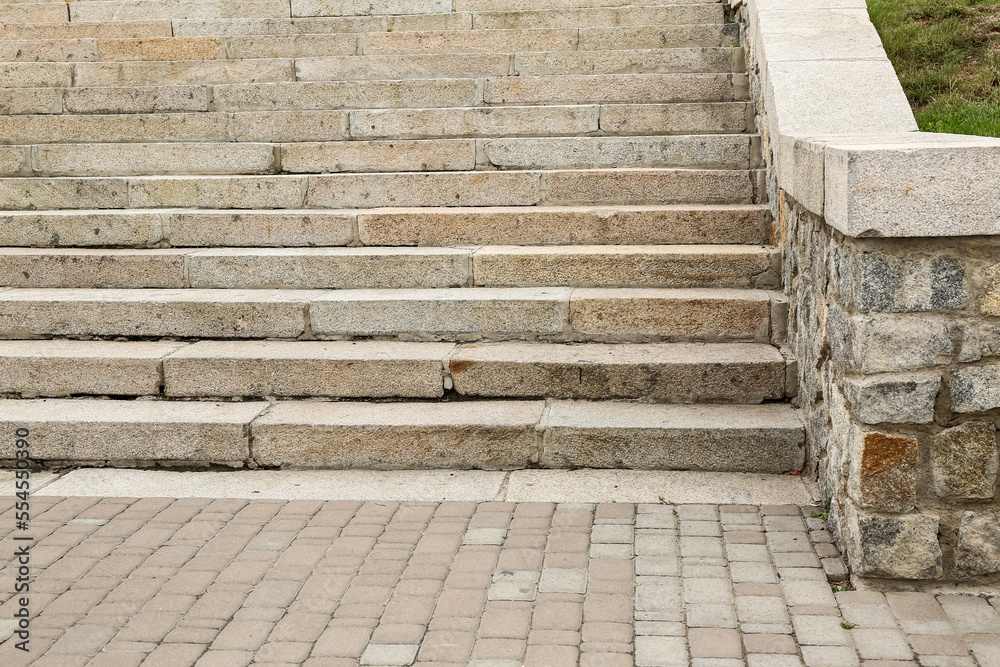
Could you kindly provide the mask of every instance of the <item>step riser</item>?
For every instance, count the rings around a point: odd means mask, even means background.
[[[0,285],[14,287],[280,289],[375,289],[461,287],[465,286],[504,287],[566,286],[586,287],[754,287],[765,273],[777,284],[776,261],[768,251],[729,252],[724,249],[695,249],[685,254],[646,246],[624,252],[615,248],[593,251],[576,248],[539,253],[512,247],[473,249],[309,250],[254,253],[226,249],[218,251],[153,250],[71,253],[0,251]]]
[[[732,204],[753,202],[756,195],[756,171],[725,171],[628,169],[617,171],[479,172],[376,174],[337,174],[313,176],[254,176],[57,178],[0,179],[0,210],[118,209],[131,208],[199,208],[266,209],[475,206],[491,206],[667,204]]]
[[[362,244],[374,246],[532,245],[573,245],[704,244],[709,243],[766,244],[769,228],[767,211],[753,207],[729,209],[673,209],[665,208],[611,209],[574,209],[396,210],[335,213],[320,210],[307,212],[207,211],[184,213],[150,212],[128,213],[101,212],[23,213],[0,215],[0,245],[28,247],[149,247],[161,244],[181,247],[228,246],[253,247],[292,246],[344,246],[352,243],[356,224]]]
[[[784,397],[785,362],[772,347],[717,344],[711,352],[702,346],[559,346],[518,343],[457,347],[449,343],[277,343],[270,342],[130,343],[67,341],[0,342],[0,394],[19,394],[23,397],[89,395],[189,397],[197,398],[224,397],[440,398],[452,387],[460,394],[475,397],[531,398],[538,397],[585,399],[619,398],[671,403],[711,402],[752,403]]]
[[[620,466],[668,469],[732,470],[776,473],[801,469],[804,439],[801,424],[785,406],[757,408],[748,420],[726,407],[704,408],[701,418],[688,408],[611,403],[585,404],[555,401],[546,416],[546,403],[540,401],[382,405],[298,402],[217,404],[146,402],[115,402],[112,411],[89,400],[0,401],[0,425],[9,429],[28,428],[32,433],[33,460],[142,465],[158,461],[229,465],[395,469],[460,468],[516,468],[536,464],[546,467],[586,466],[586,461],[612,460]],[[591,414],[583,428],[563,427],[561,415],[584,410]],[[617,427],[613,412],[624,412],[644,423],[629,427]],[[0,458],[13,459],[13,442],[0,446]],[[744,423],[719,429],[715,424],[734,417]]]
[[[343,290],[339,291],[187,290],[134,291],[124,290],[0,290],[0,337],[10,339],[51,336],[92,336],[224,338],[333,339],[368,337],[453,341],[538,339],[651,342],[659,341],[768,342],[770,331],[770,305],[764,293],[729,290],[676,290],[538,288],[530,290],[480,288],[471,290]]]
[[[745,135],[694,135],[677,137],[492,139],[368,141],[280,144],[231,143],[81,144],[0,147],[0,176],[33,176],[224,175],[391,172],[558,169],[693,167],[707,169],[748,169],[751,165],[751,138]]]
[[[36,18],[31,23],[3,23],[0,27],[0,40],[71,39],[131,39],[172,37],[171,21],[99,22],[44,22]]]
[[[191,142],[269,142],[332,141],[347,139],[394,140],[463,137],[475,138],[583,135],[738,134],[754,129],[747,124],[748,105],[744,102],[655,105],[598,105],[482,108],[280,112],[84,115],[46,115],[0,116],[0,143],[15,144],[77,143],[84,136],[92,143]]]

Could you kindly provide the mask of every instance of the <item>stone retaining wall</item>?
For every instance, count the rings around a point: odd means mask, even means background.
[[[967,582],[985,587],[1000,583],[1000,492],[997,488],[1000,370],[1000,140],[917,132],[915,121],[862,0],[734,0],[733,9],[742,23],[765,158],[773,217],[772,240],[783,252],[784,285],[789,299],[788,343],[798,360],[798,400],[807,422],[810,463],[831,510],[831,523],[856,575],[878,578]]]

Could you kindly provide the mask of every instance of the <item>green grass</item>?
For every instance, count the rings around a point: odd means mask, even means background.
[[[867,0],[869,12],[913,108],[920,129],[925,131],[1000,136],[1000,0]]]

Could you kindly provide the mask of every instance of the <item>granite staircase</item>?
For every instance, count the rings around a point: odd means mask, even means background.
[[[790,403],[777,252],[768,244],[770,223],[738,29],[718,2],[643,0],[63,0],[0,5],[0,416],[6,433],[28,428],[35,458],[55,465],[419,468],[615,467],[785,473],[803,467],[803,428]],[[13,438],[4,439],[0,458],[12,459]]]

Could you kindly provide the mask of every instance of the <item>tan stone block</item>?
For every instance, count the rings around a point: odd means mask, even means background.
[[[109,176],[116,175],[131,176],[165,174],[257,174],[272,173],[277,167],[275,147],[269,144],[241,143],[193,143],[172,142],[168,143],[82,143],[33,146],[32,163],[36,175],[53,176]]]
[[[0,114],[6,115],[37,114],[57,114],[63,111],[63,90],[55,88],[14,88],[12,89],[0,89]]]
[[[209,111],[208,88],[201,86],[148,86],[139,87],[73,88],[64,93],[65,110],[76,113],[139,113],[205,111]]]
[[[148,246],[158,243],[162,237],[160,215],[151,213],[78,211],[59,213],[12,212],[0,215],[0,246]]]
[[[579,8],[533,11],[502,11],[477,13],[474,17],[474,27],[478,29],[533,29],[578,28],[614,26],[644,26],[670,24],[718,24],[723,22],[723,9],[721,5],[699,3],[682,5],[655,7],[618,7]]]
[[[399,248],[318,248],[249,250],[223,248],[198,252],[190,255],[188,271],[192,287],[213,288],[295,289],[300,288],[367,289],[463,287],[470,281],[469,265],[471,250],[451,248],[429,249]]]
[[[236,141],[256,141],[273,142],[296,141],[334,141],[348,137],[348,117],[346,111],[288,111],[232,113]]]
[[[584,168],[659,167],[694,167],[718,169],[747,169],[750,165],[750,138],[744,135],[715,135],[651,137],[583,137],[509,138],[487,139],[478,142],[482,162],[500,169],[561,169]]]
[[[539,445],[535,427],[541,417],[544,402],[417,403],[389,404],[289,402],[278,405],[254,423],[254,459],[260,464],[302,467],[373,468],[489,468],[520,467],[537,459]]]
[[[226,53],[228,58],[288,58],[353,55],[357,52],[358,40],[357,35],[347,34],[295,34],[291,35],[253,35],[229,37],[226,41]]]
[[[262,209],[273,208],[302,208],[307,181],[306,177],[286,176],[185,176],[165,177],[138,177],[129,179],[128,194],[130,206],[138,208],[172,207],[177,208]]]
[[[33,40],[5,40],[0,43],[0,62],[12,62],[16,61],[33,62],[47,61],[60,62],[80,62],[93,61],[97,59],[96,41],[90,39],[37,39]]]
[[[349,174],[310,176],[307,206],[327,208],[407,207],[414,206],[529,206],[539,203],[541,174],[537,172],[466,172],[430,173]]]
[[[638,204],[656,205],[685,203],[704,204],[750,203],[754,197],[752,181],[747,171],[710,171],[691,169],[617,169],[611,170],[547,171],[545,178],[548,189],[546,204],[603,204],[607,205]]]
[[[0,5],[0,23],[7,24],[26,23],[30,24],[39,23],[54,23],[67,22],[69,18],[68,4],[38,2],[34,3],[20,3]]]
[[[6,337],[33,335],[162,336],[236,338],[294,338],[303,334],[305,305],[321,291],[198,290],[40,289],[9,289],[0,293],[3,311],[0,315],[0,332]]]
[[[565,312],[570,290],[557,288],[511,289],[461,288],[430,290],[356,290],[331,292],[313,301],[309,309],[313,333],[330,336],[419,335],[424,338],[461,336],[466,338],[503,337],[530,335],[553,335],[562,333],[565,327]]]
[[[267,407],[267,403],[215,403],[144,401],[101,402],[91,400],[37,399],[0,401],[0,422],[9,430],[24,428],[30,430],[32,454],[35,460],[114,461],[157,460],[181,461],[240,465],[248,458],[248,425]],[[12,459],[14,441],[0,445],[0,456]]]
[[[308,82],[232,85],[221,85],[214,88],[214,102],[216,110],[225,111],[280,110],[284,109],[307,110],[349,108],[376,108],[447,107],[475,106],[481,97],[475,79],[428,79],[427,80],[358,82],[354,81]]]
[[[72,85],[72,73],[73,65],[69,63],[39,62],[15,62],[11,63],[0,63],[0,88],[28,88],[67,87]]]
[[[931,438],[931,455],[932,473],[936,492],[940,497],[993,499],[998,469],[998,444],[996,428],[990,422],[980,421],[966,423],[947,429]]]
[[[132,21],[157,19],[164,20],[187,19],[213,19],[267,17],[289,17],[289,5],[282,0],[119,0],[113,3],[109,3],[103,0],[73,1],[69,6],[71,21]]]
[[[359,213],[359,228],[362,242],[371,245],[444,245],[456,243],[486,245],[504,245],[641,244],[645,243],[676,244],[715,242],[738,243],[762,243],[766,237],[767,213],[762,207],[655,206],[557,207],[538,206],[527,208],[489,208],[399,209]]]
[[[6,248],[0,250],[0,284],[15,287],[158,288],[186,288],[185,271],[185,250],[123,250]]]
[[[720,102],[716,103],[636,104],[612,104],[602,106],[601,129],[611,134],[623,134],[636,135],[666,132],[673,133],[746,132],[748,128],[748,104],[744,102]]]
[[[498,286],[566,285],[584,287],[752,287],[755,277],[771,269],[771,253],[759,247],[747,246],[564,246],[550,247],[492,246],[475,251],[474,272],[477,285]]]
[[[68,115],[40,115],[0,116],[0,134],[5,143],[16,144],[77,143],[81,137],[86,137],[89,143],[107,143],[130,142],[140,138],[146,141],[230,141],[228,114],[209,113],[179,113],[172,114]]]
[[[732,74],[627,74],[623,75],[601,75],[527,76],[485,79],[484,98],[487,104],[509,105],[519,104],[588,103],[711,102],[727,102],[736,100]]]
[[[164,362],[164,378],[165,394],[173,396],[286,396],[377,397],[439,397],[443,395],[442,362],[454,347],[448,343],[341,342],[258,342],[246,341],[235,343],[201,341],[169,356]]]
[[[915,438],[875,432],[863,432],[857,429],[852,437],[851,469],[848,481],[848,491],[861,507],[893,512],[905,512],[913,508],[916,497],[915,469],[918,462],[918,442]]]
[[[452,5],[450,0],[291,0],[291,12],[293,16],[337,16],[415,14],[423,14],[446,13],[452,11]]]
[[[172,22],[174,36],[212,36],[227,37],[256,35],[261,36],[272,36],[310,34],[330,35],[333,40],[339,39],[337,33],[384,32],[389,28],[387,16],[362,16],[358,17],[315,18],[263,18],[176,20]]]
[[[170,20],[158,21],[132,21],[66,22],[58,23],[32,22],[24,24],[5,23],[0,30],[3,39],[16,40],[43,39],[113,38],[131,38],[170,37],[172,33]]]
[[[537,396],[586,399],[643,398],[659,402],[729,402],[749,403],[783,397],[784,360],[771,346],[734,344],[698,345],[687,344],[611,345],[561,345],[511,342],[462,346],[450,357],[450,368],[456,392],[468,395],[514,397]]]
[[[414,141],[403,140],[399,141],[359,141],[312,143],[299,142],[280,146],[282,171],[293,173],[376,172],[436,171],[467,171],[476,169],[476,145],[474,140],[432,140]]]
[[[58,340],[40,341],[0,341],[0,392],[20,394],[25,397],[38,396],[65,396],[77,394],[114,395],[155,395],[160,393],[160,359],[183,347],[184,343],[78,341]]]
[[[271,59],[267,60],[199,60],[83,63],[76,65],[76,86],[140,86],[154,81],[161,85],[231,84],[265,82],[294,81],[294,70],[290,60]]]
[[[30,161],[29,159],[30,147],[26,146],[0,146],[0,177],[8,177],[25,176],[30,175]]]
[[[680,48],[676,49],[554,52],[542,53],[520,53],[515,55],[514,72],[523,76],[581,74],[612,74],[628,72],[655,73],[684,73],[727,72],[733,71],[734,60],[732,48]]]
[[[394,139],[457,136],[554,136],[564,134],[584,134],[596,132],[599,128],[600,107],[594,105],[579,106],[433,109],[357,110],[350,112],[350,134],[355,137]]]
[[[302,81],[363,80],[392,79],[467,78],[482,76],[507,76],[510,68],[510,54],[408,54],[404,55],[374,55],[316,58],[301,58],[296,60],[297,79]]]
[[[552,404],[546,425],[545,446],[542,461],[543,465],[553,467],[577,466],[581,467],[772,472],[800,471],[804,458],[804,432],[797,414],[786,405],[744,406],[690,406],[556,401]]]
[[[428,31],[381,33],[367,35],[363,54],[452,53],[506,53],[526,51],[575,50],[577,42],[577,31],[573,29],[554,30]]]
[[[579,32],[580,50],[637,49],[654,49],[688,47],[728,46],[733,47],[740,45],[740,25],[715,23],[696,25],[665,25],[581,28]]]
[[[217,59],[221,57],[221,45],[218,38],[210,37],[164,37],[160,38],[134,39],[104,39],[97,41],[101,61],[121,61],[144,60],[159,61],[182,60]]]
[[[691,290],[650,289],[593,289],[581,288],[573,291],[570,304],[572,330],[581,335],[622,337],[627,340],[651,337],[670,340],[743,341],[766,342],[769,329],[769,303],[765,292],[719,289]]]
[[[295,210],[261,211],[204,211],[173,213],[169,215],[169,243],[174,246],[257,246],[341,246],[350,244],[353,237],[354,215],[347,212]]]
[[[128,189],[126,180],[121,178],[22,178],[0,180],[0,210],[47,210],[76,208],[81,209],[125,208],[127,204]]]

